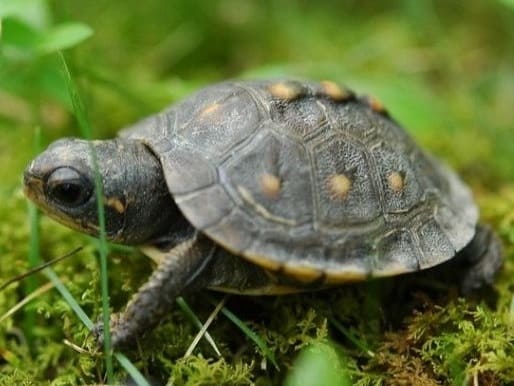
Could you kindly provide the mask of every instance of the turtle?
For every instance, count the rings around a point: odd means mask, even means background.
[[[491,283],[502,262],[501,242],[489,226],[478,223],[479,211],[469,188],[450,168],[419,147],[376,98],[359,95],[337,82],[287,79],[235,80],[210,85],[154,115],[125,128],[113,139],[88,141],[76,138],[58,139],[28,165],[24,173],[24,193],[53,219],[74,229],[92,235],[99,235],[98,198],[103,201],[106,238],[115,243],[137,246],[158,265],[121,313],[111,316],[112,342],[115,346],[132,343],[136,337],[155,326],[173,306],[176,297],[204,289],[247,295],[276,295],[323,289],[358,281],[425,270],[451,260],[458,260],[464,291]],[[102,195],[95,194],[95,173],[102,179]],[[95,331],[103,329],[100,322]]]

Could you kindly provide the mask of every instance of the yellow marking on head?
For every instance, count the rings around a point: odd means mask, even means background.
[[[321,81],[320,84],[321,84],[322,92],[327,96],[333,100],[337,102],[343,101],[349,99],[352,95],[350,91],[342,87],[336,83],[331,81]]]
[[[397,193],[401,192],[405,187],[405,178],[402,172],[392,172],[387,176],[387,180],[389,188],[392,190]]]
[[[302,87],[294,83],[288,82],[279,82],[269,85],[268,90],[272,96],[276,98],[289,101],[289,100],[293,100],[297,98],[302,95]]]
[[[328,188],[330,192],[330,197],[335,200],[344,200],[348,195],[352,185],[351,181],[346,175],[342,174],[334,174],[329,178],[327,182]]]
[[[281,188],[281,183],[280,179],[276,176],[272,174],[265,172],[260,177],[260,187],[262,192],[267,198],[272,199],[276,199],[279,197]]]
[[[216,112],[221,106],[220,104],[215,102],[216,103],[213,103],[202,110],[200,111],[199,115],[200,117],[204,117],[208,115]]]
[[[110,198],[105,198],[105,204],[110,207],[114,209],[117,212],[121,214],[124,213],[124,212],[126,208],[124,204],[118,198],[114,197],[108,197]]]

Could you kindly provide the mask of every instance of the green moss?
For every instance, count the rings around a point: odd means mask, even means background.
[[[252,373],[253,363],[247,364],[240,362],[236,362],[233,364],[228,364],[224,359],[214,360],[205,359],[201,356],[192,356],[187,358],[176,361],[173,366],[171,376],[168,382],[175,385],[189,385],[193,386],[208,385],[221,385],[225,386],[248,385],[252,385]]]
[[[434,304],[426,305],[424,310],[415,314],[407,320],[407,326],[401,330],[387,333],[377,349],[376,356],[369,361],[365,367],[369,371],[377,374],[386,374],[381,376],[385,384],[407,384],[409,379],[417,379],[422,385],[436,385],[447,382],[454,384],[463,384],[465,380],[476,378],[480,384],[506,384],[514,381],[512,360],[514,338],[509,318],[510,310],[494,311],[483,305],[471,305],[463,299],[458,299],[442,307]]]

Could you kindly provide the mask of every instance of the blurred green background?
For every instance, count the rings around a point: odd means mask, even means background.
[[[236,77],[243,78],[287,76],[337,80],[362,93],[373,94],[383,101],[391,113],[422,145],[454,166],[477,194],[485,219],[493,223],[505,240],[508,257],[514,241],[514,0],[445,1],[441,0],[393,1],[208,0],[84,1],[0,0],[2,28],[0,63],[0,223],[0,276],[1,280],[27,269],[29,225],[20,186],[22,171],[35,152],[37,126],[42,132],[42,146],[59,137],[79,135],[56,51],[63,48],[86,105],[95,138],[113,137],[118,129],[158,110],[208,83]],[[51,324],[60,321],[72,332],[76,322],[64,303],[58,312],[51,305],[55,298],[47,297],[31,307],[38,313],[33,343],[53,349],[52,355],[11,340],[13,328],[25,335],[23,313],[0,326],[0,374],[4,374],[6,382],[55,379],[59,382],[98,381],[100,361],[80,359],[62,344],[62,331]],[[488,348],[471,355],[469,350],[437,367],[429,353],[417,354],[415,365],[398,362],[396,368],[415,366],[427,384],[446,384],[493,372],[491,378],[479,378],[484,382],[514,382],[514,364],[476,370]],[[284,377],[301,344],[293,343],[290,348],[280,348],[284,371],[280,375],[259,370],[257,354],[237,357],[230,346],[227,366],[244,366],[230,370],[244,375],[227,383],[276,382]],[[394,373],[393,368],[353,352],[343,338],[343,350],[354,381],[363,384],[395,384],[383,374]],[[72,250],[80,237],[44,219],[41,226],[41,254],[47,258]],[[96,271],[95,261],[61,266],[63,280],[71,282],[72,290],[94,314],[97,294],[87,286],[98,284],[96,276],[73,276],[73,269]],[[501,328],[509,326],[511,290],[514,286],[509,263],[498,285],[500,295],[487,317],[498,318]],[[358,335],[372,334],[367,340],[376,350],[395,351],[385,343],[391,323],[380,313],[373,316],[373,328],[362,328],[357,316],[351,325]],[[177,366],[161,357],[154,365],[160,375],[174,373],[176,384],[187,384],[198,372],[209,371],[194,361]],[[0,294],[0,310],[7,310],[26,294],[21,287]],[[125,292],[114,296],[114,303],[137,287],[130,273],[116,280],[116,266],[112,275]],[[364,286],[356,290],[370,301],[380,292]],[[209,384],[208,379],[222,379],[224,370],[210,370],[215,376],[196,384]],[[392,299],[376,299],[378,309],[386,308]],[[458,308],[464,314],[477,305],[472,301]],[[34,364],[31,372],[19,370],[22,362]],[[413,350],[420,350],[429,340],[413,342]],[[445,323],[434,336],[448,333]],[[265,324],[254,327],[269,335]],[[133,357],[145,363],[151,355]],[[314,340],[318,329],[306,334]]]

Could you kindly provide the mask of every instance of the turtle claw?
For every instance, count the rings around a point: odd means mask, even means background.
[[[122,313],[116,313],[111,315],[110,320],[110,327],[111,347],[115,348],[124,345],[129,342],[129,335],[126,333],[127,329],[127,324],[124,320]],[[104,325],[103,321],[98,321],[92,329],[92,333],[94,337],[98,347],[103,347],[104,343]]]

